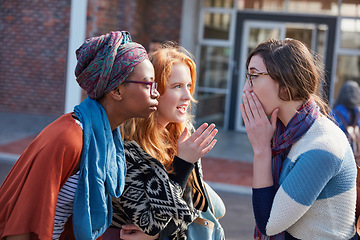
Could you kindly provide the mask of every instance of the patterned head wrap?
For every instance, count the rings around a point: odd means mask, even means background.
[[[75,71],[76,80],[80,86],[86,91],[90,98],[94,99],[98,99],[108,92],[114,89],[124,81],[132,71],[136,65],[148,58],[146,50],[142,45],[132,42],[130,33],[125,31],[118,31],[114,32],[111,32],[104,35],[88,39],[83,43],[81,47],[76,50],[77,64]]]

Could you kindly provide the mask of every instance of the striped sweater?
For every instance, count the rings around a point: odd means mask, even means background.
[[[356,187],[356,167],[351,148],[343,132],[332,121],[325,117],[319,117],[304,136],[293,145],[287,157],[284,161],[279,181],[280,187],[276,192],[273,187],[257,189],[253,189],[253,205],[256,222],[261,232],[269,236],[285,231],[295,239],[350,239],[355,233],[354,225],[355,221]]]

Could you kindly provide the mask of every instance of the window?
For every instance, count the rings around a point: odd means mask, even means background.
[[[345,18],[341,20],[341,48],[360,49],[360,19],[349,19]]]
[[[252,1],[246,0],[238,0],[237,5],[239,10],[250,9],[254,10],[273,11],[284,11],[284,4],[285,0],[250,0]]]
[[[230,24],[231,16],[229,13],[212,12],[208,12],[204,14],[204,25],[203,38],[206,39],[221,39],[225,40],[229,39]]]
[[[208,7],[225,8],[233,8],[234,4],[234,0],[204,0],[204,7]]]
[[[355,17],[360,17],[360,1],[358,0],[342,0],[341,10],[341,14],[342,16]]]
[[[310,14],[320,14],[333,15],[337,15],[338,13],[338,0],[289,0],[288,7],[288,12],[292,12]]]
[[[229,67],[230,48],[228,47],[205,46],[201,46],[201,57],[202,61],[199,65],[199,79],[198,86],[201,87],[214,88],[218,88],[227,89],[228,80],[227,82]]]
[[[357,81],[360,85],[360,56],[338,55],[338,60],[336,77],[335,88],[334,97],[336,100],[339,91],[342,86],[346,81],[351,80]]]

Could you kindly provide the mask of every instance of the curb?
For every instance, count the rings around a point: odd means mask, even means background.
[[[6,153],[0,152],[0,162],[10,163],[14,164],[18,159],[21,156],[17,154]]]
[[[205,181],[216,191],[220,191],[233,193],[237,194],[248,195],[252,195],[252,191],[251,187],[242,186],[238,185],[230,184],[223,183],[210,181]],[[6,153],[0,152],[0,162],[8,163],[9,164],[13,164],[17,161],[20,156],[21,155],[16,154]]]
[[[244,195],[252,195],[252,188],[250,187],[243,186],[231,184],[221,183],[217,182],[213,182],[205,181],[216,191],[218,191],[234,193]]]

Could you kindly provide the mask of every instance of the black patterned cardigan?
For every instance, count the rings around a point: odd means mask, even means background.
[[[198,215],[201,210],[206,211],[207,207],[207,203],[204,192],[200,159],[196,164],[189,163],[177,157],[174,158],[173,165],[174,173],[168,174],[164,166],[157,160],[148,154],[134,141],[125,141],[124,146],[127,165],[127,170],[125,182],[125,188],[120,198],[112,198],[113,210],[113,219],[111,227],[121,228],[121,225],[128,223],[134,224],[147,234],[153,236],[160,233],[159,240],[167,236],[170,240],[177,239],[186,239],[186,231],[187,227]]]

